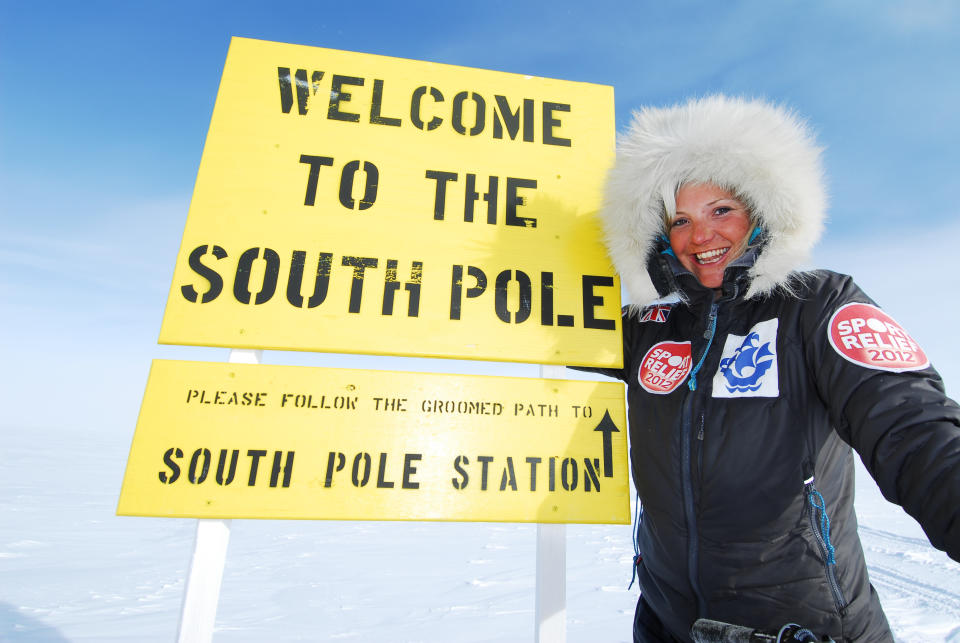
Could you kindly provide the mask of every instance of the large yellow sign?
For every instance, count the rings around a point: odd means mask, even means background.
[[[161,343],[485,359],[578,365],[620,366],[619,285],[602,245],[596,217],[604,177],[614,151],[613,91],[610,87],[316,48],[234,38],[229,51],[201,163],[161,331]]]
[[[120,515],[214,518],[263,518],[568,522],[625,524],[630,521],[623,386],[617,383],[390,372],[155,360],[150,373],[117,510]]]

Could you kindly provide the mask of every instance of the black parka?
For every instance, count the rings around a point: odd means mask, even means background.
[[[874,304],[849,277],[826,271],[807,272],[767,296],[745,299],[748,260],[728,268],[722,294],[718,299],[684,270],[670,270],[684,302],[654,305],[623,319],[624,369],[602,371],[627,382],[632,472],[642,506],[638,537],[641,557],[638,567],[642,596],[676,638],[687,641],[694,620],[703,617],[768,630],[792,621],[838,640],[879,641],[891,639],[887,622],[868,578],[854,511],[853,446],[889,501],[899,504],[922,525],[932,544],[960,561],[960,408],[944,395],[941,379],[932,367],[896,371],[867,366],[845,357],[829,340],[831,321],[837,311],[849,303]],[[741,358],[742,387],[732,386],[718,371],[730,369],[734,357]]]

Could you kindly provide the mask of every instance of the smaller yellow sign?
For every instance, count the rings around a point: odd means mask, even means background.
[[[280,518],[303,519],[630,523],[624,389],[619,383],[154,360],[126,470],[117,513],[121,515],[211,518]]]

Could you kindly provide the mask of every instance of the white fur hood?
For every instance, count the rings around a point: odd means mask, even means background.
[[[764,102],[719,96],[713,96],[666,108],[645,108],[635,113],[630,129],[619,137],[615,165],[609,173],[602,216],[609,253],[631,299],[631,308],[636,309],[670,293],[658,292],[648,272],[648,261],[659,236],[664,233],[663,214],[675,215],[675,192],[683,183],[711,183],[738,194],[757,218],[765,236],[764,248],[749,271],[750,287],[746,297],[762,296],[787,283],[791,273],[800,267],[820,235],[825,217],[826,199],[820,162],[820,150],[804,124],[790,111]]]

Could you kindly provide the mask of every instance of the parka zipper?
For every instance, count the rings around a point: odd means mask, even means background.
[[[812,474],[804,483],[805,497],[809,506],[809,522],[824,561],[826,577],[837,611],[840,615],[844,615],[847,604],[836,575],[836,561],[834,555],[834,548],[830,540],[829,532],[830,524],[826,509],[826,501],[814,485],[814,478]]]
[[[711,306],[704,336],[707,342],[696,365],[691,372],[681,414],[681,469],[684,510],[687,527],[688,557],[688,580],[697,601],[699,617],[707,617],[707,605],[700,588],[699,577],[699,559],[697,519],[693,493],[692,454],[692,440],[694,439],[693,406],[697,387],[696,376],[702,366],[711,347],[716,328],[718,306],[715,301]]]
[[[702,411],[699,415],[699,428],[696,439],[700,443],[697,449],[697,477],[702,480],[703,443],[705,434],[705,415]]]

